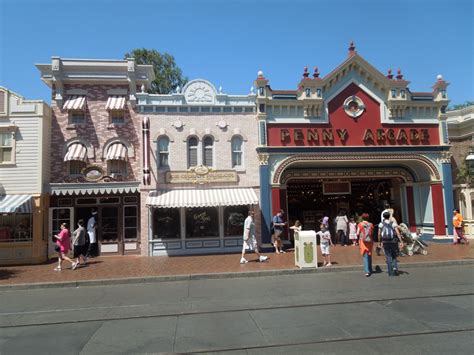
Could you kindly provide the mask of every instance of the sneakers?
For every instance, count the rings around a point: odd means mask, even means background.
[[[75,262],[73,263],[71,268],[73,269],[71,270],[75,270],[78,266],[78,262]]]
[[[245,264],[249,262],[244,258],[242,257],[240,260],[240,264]]]
[[[326,264],[327,267],[332,266],[332,265],[333,264],[330,263]]]
[[[62,269],[62,268],[58,266],[59,267],[54,268],[54,271],[61,271]]]
[[[280,254],[281,253],[283,254],[287,252],[283,250],[280,250]]]
[[[267,260],[269,258],[266,256],[260,256],[259,258],[259,262],[263,262]]]

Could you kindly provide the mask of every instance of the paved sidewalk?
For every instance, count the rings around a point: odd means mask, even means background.
[[[175,279],[203,275],[203,277],[227,277],[244,276],[248,273],[256,274],[287,273],[300,272],[294,265],[294,254],[291,250],[284,254],[264,253],[269,256],[268,262],[258,263],[255,255],[248,255],[249,264],[239,265],[240,254],[227,254],[192,256],[156,257],[126,256],[110,256],[91,259],[87,266],[72,271],[69,267],[69,263],[64,262],[63,266],[68,267],[60,272],[54,271],[55,262],[38,265],[8,266],[0,267],[0,289],[8,288],[14,285],[29,287],[42,286],[46,287],[93,284],[102,281],[106,283],[116,283],[164,279]],[[458,245],[430,243],[427,256],[419,255],[400,257],[400,270],[409,265],[425,265],[457,263],[463,262],[474,263],[474,243],[467,245]],[[301,272],[312,272],[346,270],[362,270],[362,260],[360,256],[358,247],[347,246],[345,247],[337,246],[331,249],[331,259],[333,266],[329,268],[307,269]],[[374,254],[373,265],[379,265],[385,271],[385,258]],[[321,266],[322,257],[318,246],[318,261]]]

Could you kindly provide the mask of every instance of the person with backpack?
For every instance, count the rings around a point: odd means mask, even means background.
[[[391,216],[389,211],[383,213],[383,221],[379,225],[378,234],[379,246],[383,247],[386,259],[388,274],[390,276],[398,276],[398,264],[397,260],[398,248],[398,243],[400,243],[400,249],[404,248],[403,247],[403,241],[400,234],[396,221],[392,220]]]
[[[365,276],[368,277],[373,273],[372,264],[373,237],[373,224],[368,221],[369,217],[369,213],[363,213],[361,217],[362,217],[362,222],[359,223],[357,227],[357,234],[359,238],[359,243],[360,253],[363,258],[363,264],[364,268]]]

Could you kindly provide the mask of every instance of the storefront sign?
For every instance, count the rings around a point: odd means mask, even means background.
[[[204,184],[216,182],[237,182],[238,180],[237,172],[232,170],[225,170],[215,171],[210,168],[201,165],[190,169],[189,171],[173,171],[167,172],[165,177],[166,183],[183,183]]]
[[[350,181],[337,181],[335,182],[323,182],[323,194],[326,195],[336,195],[347,194],[351,194],[351,185]]]

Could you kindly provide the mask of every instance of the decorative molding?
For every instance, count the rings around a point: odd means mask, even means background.
[[[258,157],[259,165],[268,165],[269,158],[269,154],[267,153],[259,153],[257,159]]]
[[[452,153],[448,151],[444,151],[446,152],[441,152],[439,157],[437,159],[440,163],[444,164],[448,164],[451,163],[452,155]]]
[[[187,104],[202,104],[204,103],[212,105],[216,102],[216,91],[212,84],[206,80],[198,79],[199,80],[194,80],[185,85],[183,89],[183,93]]]

